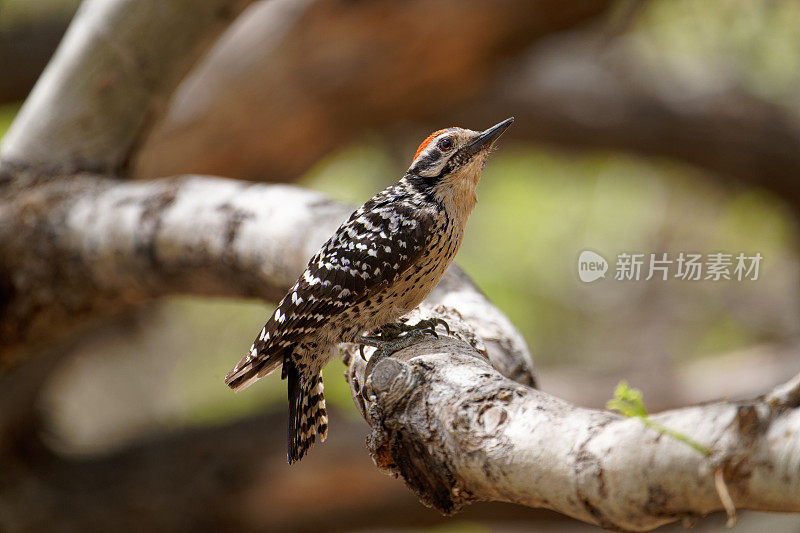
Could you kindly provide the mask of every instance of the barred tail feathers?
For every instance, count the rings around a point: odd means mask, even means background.
[[[323,394],[323,384],[322,377],[319,373],[310,377],[298,372],[294,363],[287,359],[284,363],[284,374],[288,383],[289,416],[287,440],[287,456],[289,464],[293,464],[303,458],[314,444],[318,436],[321,443],[326,439],[328,426],[326,406]]]

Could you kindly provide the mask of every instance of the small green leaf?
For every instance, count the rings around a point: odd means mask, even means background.
[[[614,398],[608,401],[606,406],[608,410],[617,411],[625,417],[637,417],[644,418],[649,415],[644,405],[643,396],[640,390],[630,387],[626,381],[621,381],[617,386],[614,393]]]
[[[712,456],[713,450],[699,443],[684,433],[679,432],[666,427],[650,419],[644,404],[642,392],[640,390],[630,387],[627,382],[623,380],[617,386],[614,392],[614,397],[606,403],[606,409],[619,412],[623,416],[631,418],[635,417],[640,418],[645,426],[665,435],[688,445],[700,453],[705,456]]]

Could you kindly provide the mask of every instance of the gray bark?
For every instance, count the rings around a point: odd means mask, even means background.
[[[498,354],[488,357],[468,323],[460,321],[454,309],[423,309],[423,315],[445,318],[457,332],[453,337],[423,341],[382,360],[367,374],[368,365],[351,349],[348,372],[354,399],[373,429],[366,443],[378,468],[402,478],[424,503],[450,515],[468,503],[482,501],[501,501],[551,509],[605,528],[643,532],[673,521],[696,518],[724,508],[734,517],[734,508],[781,512],[800,512],[800,472],[796,453],[800,446],[800,375],[762,398],[736,402],[721,401],[664,412],[651,417],[652,421],[690,437],[713,452],[708,458],[682,441],[649,428],[639,418],[624,418],[611,412],[581,408],[511,379],[492,364]]]

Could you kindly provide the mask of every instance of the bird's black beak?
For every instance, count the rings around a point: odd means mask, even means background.
[[[490,147],[514,121],[514,116],[507,119],[485,130],[473,141],[464,147],[464,149],[470,157],[481,151],[482,149]]]

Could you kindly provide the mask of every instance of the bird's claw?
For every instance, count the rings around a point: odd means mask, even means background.
[[[438,339],[438,335],[435,330],[436,330],[437,325],[441,325],[444,328],[448,335],[450,335],[451,331],[448,323],[444,320],[440,318],[431,318],[427,319],[421,320],[413,327],[416,329],[422,328],[427,331],[432,335]]]
[[[410,325],[404,322],[390,323],[385,324],[379,328],[381,340],[389,340],[399,338],[402,334],[414,331],[425,331],[438,339],[436,329],[437,325],[442,325],[449,336],[451,332],[449,325],[445,320],[439,318],[431,318],[418,321],[415,325]]]
[[[449,336],[451,332],[449,325],[445,320],[438,318],[422,319],[412,326],[402,322],[385,324],[379,328],[380,336],[362,336],[357,339],[359,346],[359,352],[363,360],[367,361],[366,375],[368,375],[380,359],[409,346],[420,340],[427,334],[439,339],[436,329],[437,325],[442,325]],[[376,348],[375,353],[367,360],[363,350],[366,345]]]
[[[374,346],[376,350],[367,362],[365,370],[365,375],[370,375],[372,370],[379,361],[388,356],[394,353],[410,346],[422,339],[425,335],[426,331],[414,329],[402,336],[393,340],[377,341],[373,338],[367,337],[360,337],[359,342],[365,342],[367,345]]]
[[[356,341],[359,345],[359,353],[361,357],[365,362],[368,361],[365,355],[364,350],[364,346],[369,346],[374,347],[378,349],[386,342],[381,338],[370,336],[361,336],[356,339]]]

